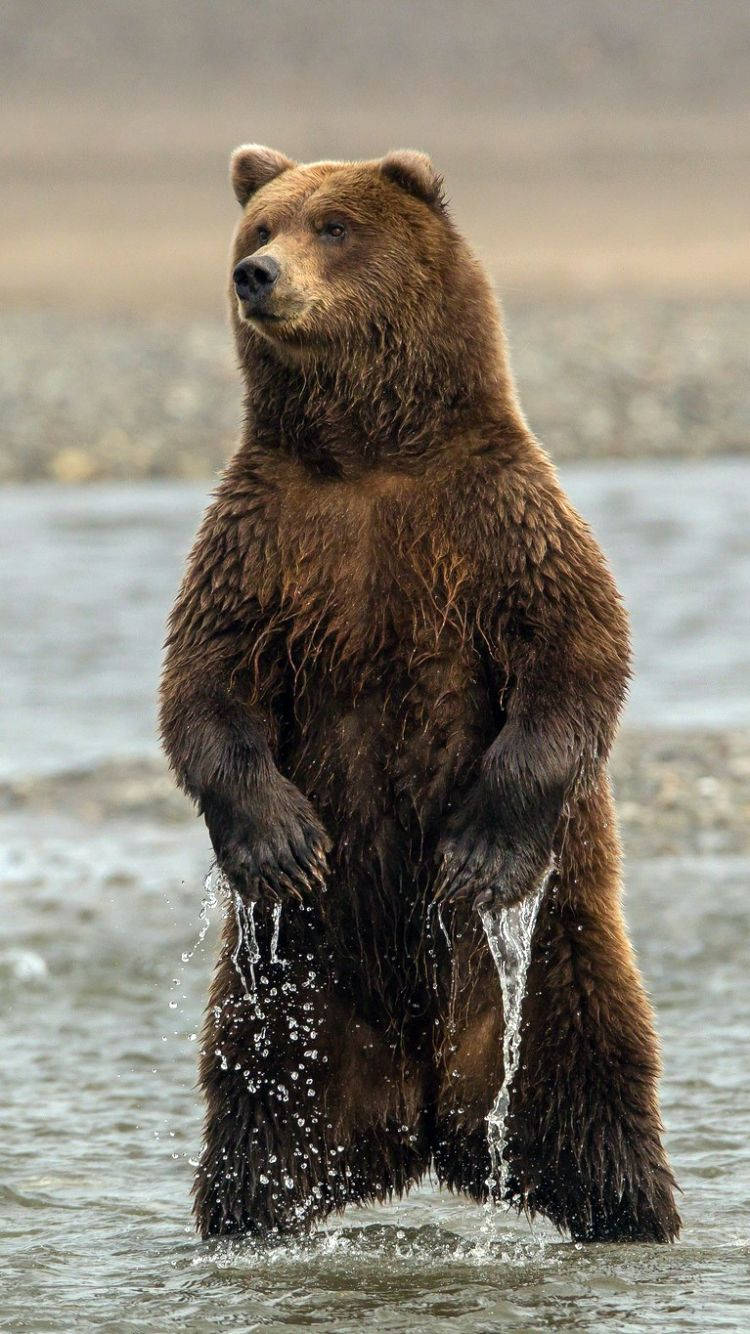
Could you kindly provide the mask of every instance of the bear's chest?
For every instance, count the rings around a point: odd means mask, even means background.
[[[427,810],[439,808],[494,735],[495,720],[483,657],[479,593],[484,567],[471,548],[471,535],[449,518],[449,504],[436,491],[384,487],[370,490],[338,488],[289,496],[280,509],[276,534],[279,576],[279,615],[291,672],[280,753],[289,773],[327,810],[349,794],[357,794],[359,816],[376,825],[384,809]]]
[[[327,669],[337,671],[355,664],[398,663],[443,659],[467,651],[475,623],[477,564],[462,532],[447,532],[438,493],[387,478],[354,487],[342,483],[292,492],[278,515],[279,592],[282,618],[292,659],[316,660]]]

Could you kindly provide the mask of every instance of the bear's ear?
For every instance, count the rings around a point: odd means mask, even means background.
[[[443,204],[442,179],[436,171],[428,154],[415,150],[392,150],[380,162],[380,173],[401,188],[434,208],[441,208]]]
[[[230,161],[230,176],[234,192],[240,204],[244,207],[252,195],[262,186],[266,184],[284,171],[295,166],[294,162],[278,151],[258,144],[246,144],[240,146],[232,153]]]

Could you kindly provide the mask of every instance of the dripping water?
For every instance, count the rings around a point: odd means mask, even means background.
[[[273,907],[272,920],[272,933],[270,949],[270,960],[272,964],[285,965],[286,961],[280,958],[278,954],[282,908],[281,902],[277,902]]]
[[[237,937],[232,956],[232,962],[239,978],[246,996],[251,997],[256,992],[255,965],[260,959],[260,952],[257,937],[255,918],[255,902],[252,901],[246,906],[238,890],[231,890],[237,929]],[[240,962],[240,954],[244,947],[247,956],[250,972],[251,986],[249,986]]]
[[[536,890],[519,903],[507,908],[494,909],[490,907],[480,909],[481,920],[499,977],[503,1003],[503,1058],[504,1074],[502,1084],[487,1119],[487,1132],[491,1169],[486,1185],[499,1203],[505,1200],[509,1168],[505,1156],[511,1088],[518,1069],[521,1043],[521,1016],[534,930],[541,902],[553,869],[551,865]]]
[[[439,926],[442,934],[446,942],[449,952],[452,957],[453,951],[453,943],[444,921],[443,918],[440,905],[437,905],[436,913]]]
[[[256,992],[255,965],[260,962],[261,957],[255,917],[256,904],[253,900],[246,904],[239,892],[230,888],[225,879],[225,887],[230,896],[234,912],[237,931],[236,941],[232,954],[232,962],[247,997],[254,997]],[[272,929],[269,962],[273,965],[285,966],[286,960],[280,958],[278,952],[281,924],[282,904],[277,901],[272,910]],[[250,986],[239,959],[244,950],[249,966]]]
[[[229,889],[228,882],[224,873],[214,861],[204,879],[204,893],[201,903],[199,918],[200,926],[198,935],[191,949],[183,952],[181,958],[183,963],[189,962],[195,953],[203,944],[211,923],[211,913],[217,907],[219,893],[227,893]]]

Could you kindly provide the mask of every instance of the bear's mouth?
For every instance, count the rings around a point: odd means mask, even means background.
[[[263,324],[280,322],[287,317],[282,314],[265,309],[261,309],[254,307],[248,302],[238,298],[237,303],[240,315],[243,321],[250,323],[259,323]]]
[[[238,306],[242,318],[249,322],[265,323],[281,323],[300,314],[302,308],[295,306],[291,309],[272,309],[267,306],[259,306],[238,298]]]
[[[238,298],[237,304],[240,318],[242,322],[270,336],[272,330],[290,329],[307,313],[308,307],[304,302],[298,302],[273,310],[266,308],[260,309]]]

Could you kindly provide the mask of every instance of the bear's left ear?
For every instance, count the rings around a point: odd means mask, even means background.
[[[294,162],[278,151],[258,144],[247,144],[239,146],[232,154],[230,161],[230,176],[235,195],[243,208],[255,192],[284,171],[295,166]]]
[[[406,149],[390,151],[380,162],[381,174],[407,192],[420,199],[431,207],[440,209],[443,205],[442,179],[436,171],[428,155],[419,151]]]

